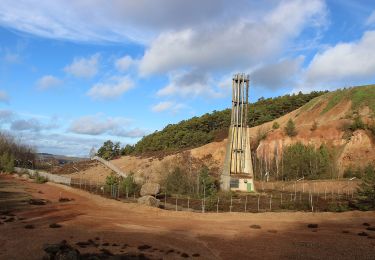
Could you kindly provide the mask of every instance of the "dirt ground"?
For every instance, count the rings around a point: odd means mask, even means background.
[[[234,213],[200,213],[167,211],[108,199],[69,187],[50,183],[38,184],[8,175],[0,175],[0,259],[41,259],[44,254],[42,247],[44,243],[57,243],[64,239],[82,253],[97,252],[104,247],[115,255],[126,253],[142,254],[148,259],[180,259],[184,258],[199,259],[375,259],[375,231],[366,230],[365,222],[375,227],[375,212],[315,213]],[[46,205],[28,205],[27,200],[31,197],[49,200]],[[92,246],[80,247],[75,244],[89,239],[96,241],[98,247]],[[62,228],[49,228],[52,223],[59,223]],[[60,197],[74,199],[68,202],[59,202]],[[318,224],[318,228],[308,228],[307,224]],[[365,232],[368,236],[358,236],[359,232]],[[26,229],[25,225],[31,225],[35,228]]]

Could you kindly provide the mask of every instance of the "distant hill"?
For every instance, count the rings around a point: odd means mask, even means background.
[[[220,141],[227,137],[231,113],[231,109],[226,109],[221,111],[214,111],[201,116],[182,121],[176,124],[167,125],[163,130],[155,132],[142,138],[134,147],[128,147],[124,150],[123,155],[134,154],[149,154],[155,152],[171,152],[189,148],[195,148],[209,143],[213,141]],[[307,94],[300,93],[291,95],[286,95],[273,98],[260,98],[257,102],[249,104],[248,124],[252,127],[271,121],[284,115],[304,105],[313,99],[322,95],[327,92],[314,92]]]
[[[46,153],[37,153],[37,156],[39,160],[46,161],[53,161],[58,164],[65,164],[67,163],[81,161],[86,160],[89,158],[73,157],[61,155],[57,155]]]

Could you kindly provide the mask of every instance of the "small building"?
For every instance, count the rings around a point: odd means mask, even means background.
[[[247,175],[243,175],[237,174],[239,175],[231,175],[230,178],[230,190],[235,191],[250,192],[254,192],[255,190],[254,186],[253,179],[251,176]]]

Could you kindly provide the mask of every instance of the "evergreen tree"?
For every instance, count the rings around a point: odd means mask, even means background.
[[[288,136],[293,137],[297,135],[297,133],[294,121],[291,119],[289,119],[285,128],[284,127],[285,132]]]

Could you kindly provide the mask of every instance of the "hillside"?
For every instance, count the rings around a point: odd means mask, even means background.
[[[346,168],[362,168],[369,164],[375,165],[375,129],[374,124],[375,112],[374,108],[375,100],[375,86],[371,85],[335,91],[320,95],[312,99],[299,108],[272,121],[250,128],[252,142],[253,159],[256,158],[255,169],[256,178],[268,171],[272,177],[278,174],[277,169],[273,166],[285,148],[298,142],[318,148],[323,144],[334,151],[334,159],[335,175],[331,177],[342,176]],[[225,154],[226,139],[219,141],[215,141],[192,149],[162,157],[148,156],[125,156],[111,161],[125,172],[133,172],[139,181],[151,180],[159,181],[162,176],[177,166],[188,168],[195,172],[203,164],[207,165],[216,176],[220,174]],[[295,137],[290,137],[285,134],[284,128],[290,118],[295,122],[297,133]],[[363,125],[354,127],[359,117]],[[275,121],[281,126],[277,129],[272,128]]]
[[[178,151],[182,149],[198,147],[214,141],[221,141],[227,136],[228,128],[230,124],[230,109],[226,109],[221,111],[214,111],[199,117],[194,117],[190,119],[182,121],[176,124],[167,125],[164,129],[146,136],[142,139],[133,147],[127,146],[123,151],[123,155],[134,154],[155,154],[156,151],[163,152],[169,152]],[[326,92],[312,92],[308,94],[300,93],[296,95],[286,95],[278,97],[265,99],[261,98],[256,102],[249,105],[248,125],[252,127],[274,120],[304,105],[313,99],[325,93]]]
[[[283,149],[289,145],[299,142],[312,145],[318,147],[324,144],[335,150],[335,163],[340,177],[347,167],[364,167],[368,164],[375,164],[375,131],[371,132],[373,128],[375,115],[375,85],[371,85],[335,91],[316,97],[301,107],[277,119],[258,126],[252,127],[250,131],[254,153],[258,159],[271,166],[276,154],[281,154]],[[162,159],[151,157],[142,158],[133,156],[126,156],[111,161],[126,172],[131,171],[143,179],[153,179],[158,180],[159,176],[163,174],[163,170],[178,162],[178,157],[184,157],[180,154],[167,156]],[[211,167],[216,167],[219,173],[224,160],[226,143],[227,139],[211,143],[186,151],[191,153],[192,158],[203,161]],[[290,137],[285,134],[284,127],[289,119],[294,120],[298,134],[294,137]],[[365,125],[364,129],[349,129],[357,117],[361,118]],[[272,129],[272,125],[276,120],[280,126],[279,129]],[[271,174],[275,174],[274,169],[270,168]],[[316,129],[312,130],[315,123]]]

